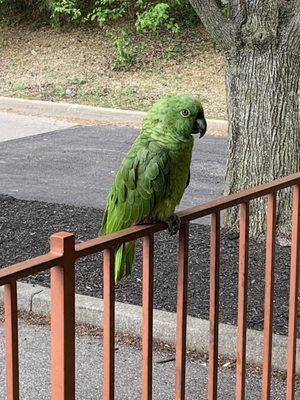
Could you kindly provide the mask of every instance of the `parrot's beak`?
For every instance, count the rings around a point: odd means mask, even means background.
[[[192,132],[194,134],[200,134],[199,138],[203,137],[206,132],[207,126],[206,120],[203,114],[198,116],[197,117],[193,127]]]

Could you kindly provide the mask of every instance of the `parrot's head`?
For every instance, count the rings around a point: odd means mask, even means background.
[[[198,134],[200,138],[205,134],[207,126],[202,105],[199,100],[189,95],[166,95],[154,103],[150,109],[145,119],[145,123],[153,127],[157,140],[160,137],[166,139],[168,135],[174,139],[184,141],[191,140],[191,134]]]

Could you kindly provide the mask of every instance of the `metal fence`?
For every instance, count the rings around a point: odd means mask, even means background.
[[[166,229],[166,225],[162,223],[151,225],[134,226],[122,231],[76,244],[74,234],[63,232],[52,235],[50,239],[50,253],[7,267],[0,270],[0,286],[4,284],[4,309],[6,336],[6,356],[7,400],[19,400],[18,322],[17,313],[17,280],[51,268],[51,400],[75,400],[75,287],[74,264],[76,259],[98,252],[104,252],[103,271],[104,300],[103,343],[104,358],[103,369],[103,400],[114,400],[114,304],[115,300],[114,283],[114,248],[119,244],[143,237],[143,284],[142,369],[142,400],[152,399],[152,355],[153,323],[153,237],[156,232]],[[291,186],[293,190],[289,316],[287,378],[286,400],[295,400],[296,337],[297,303],[299,272],[300,220],[300,172],[281,179],[235,194],[193,207],[179,213],[181,220],[179,236],[177,313],[177,321],[175,397],[179,400],[185,399],[185,376],[188,268],[189,222],[211,214],[210,290],[210,327],[208,389],[208,400],[217,400],[219,284],[220,234],[220,212],[229,207],[240,206],[239,272],[238,289],[238,326],[236,358],[236,400],[245,399],[246,336],[249,202],[258,197],[267,196],[267,212],[264,337],[262,391],[262,400],[270,399],[272,339],[272,319],[276,217],[276,192]]]

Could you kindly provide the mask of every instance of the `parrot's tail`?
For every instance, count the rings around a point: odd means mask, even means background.
[[[125,277],[131,274],[132,268],[134,262],[135,250],[135,243],[136,242],[132,241],[125,244],[122,244],[117,250],[115,256],[115,283],[119,282],[121,278]]]

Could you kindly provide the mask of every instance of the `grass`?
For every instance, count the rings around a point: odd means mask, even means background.
[[[28,26],[9,26],[1,25],[0,30],[0,50],[1,54],[0,73],[0,95],[55,101],[61,101],[137,110],[147,110],[150,104],[165,93],[190,93],[202,99],[207,115],[212,118],[226,118],[226,107],[223,62],[222,57],[207,34],[201,27],[183,30],[177,36],[166,33],[147,35],[133,33],[131,39],[135,57],[133,62],[120,69],[113,68],[116,63],[112,35],[95,28],[74,28],[62,31],[49,28],[32,29]]]

